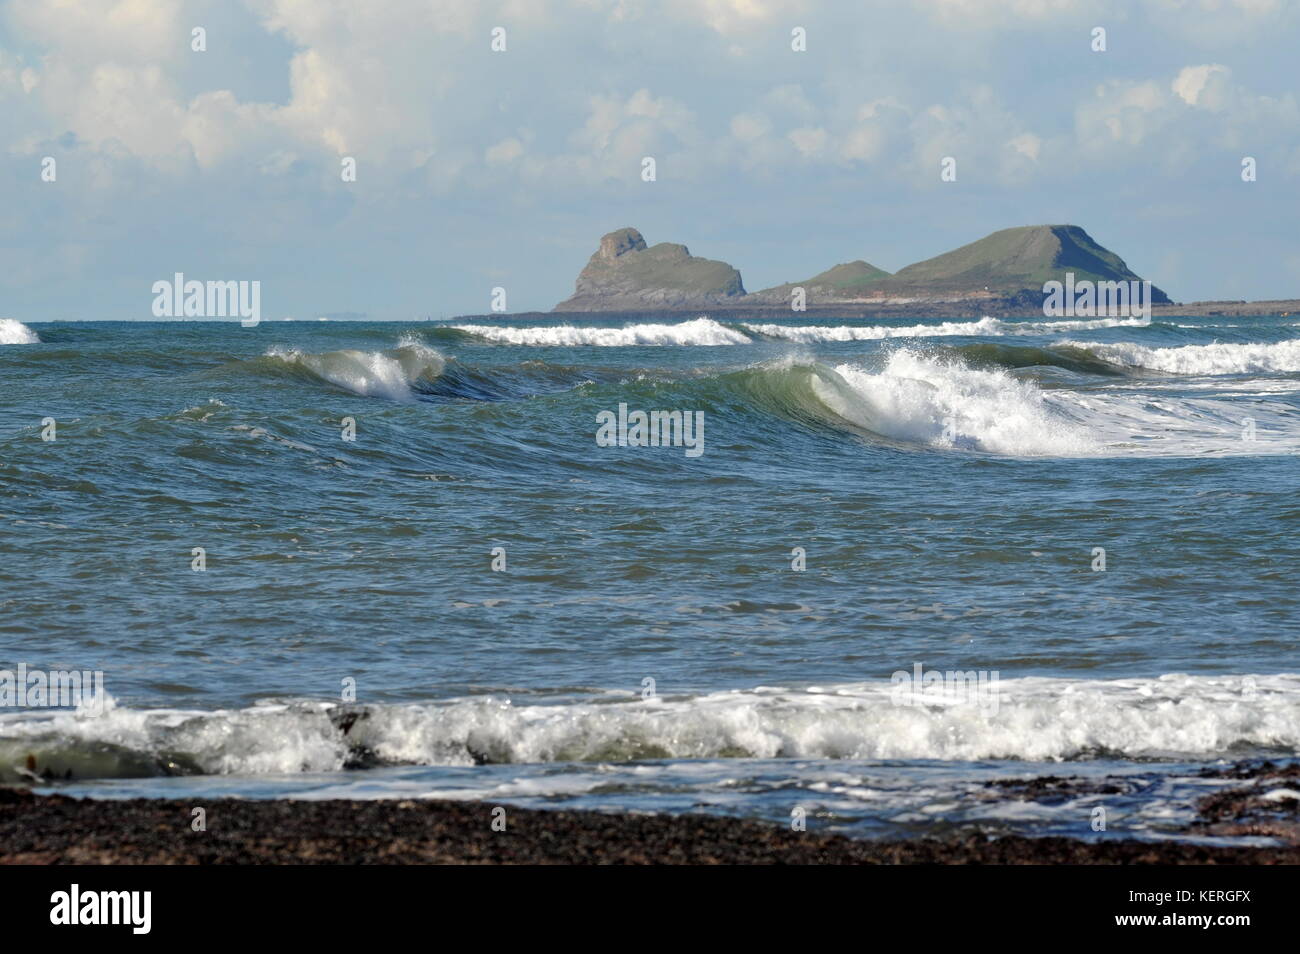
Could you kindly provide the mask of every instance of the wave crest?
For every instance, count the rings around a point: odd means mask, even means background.
[[[1099,448],[1087,429],[1074,422],[1038,387],[998,369],[973,369],[960,362],[936,359],[903,349],[891,354],[882,370],[873,372],[848,364],[835,367],[833,376],[817,376],[811,381],[815,394],[832,412],[849,423],[886,437],[915,444],[971,449],[1012,456],[1082,456],[1096,453]]]
[[[704,316],[675,324],[635,324],[617,328],[581,327],[569,325],[524,327],[520,328],[475,324],[453,325],[453,329],[494,343],[531,346],[584,346],[613,347],[670,345],[685,346],[689,345],[704,346],[749,344],[751,340],[747,335]]]
[[[431,382],[441,374],[446,364],[442,355],[435,350],[411,340],[405,340],[398,348],[382,351],[343,350],[316,354],[295,349],[271,348],[265,354],[266,358],[362,396],[378,396],[401,402],[415,401],[414,385]]]
[[[41,339],[34,331],[24,324],[12,318],[0,318],[0,345],[27,344],[41,343]]]
[[[878,340],[908,337],[1042,335],[1060,332],[1119,327],[1147,327],[1150,321],[1143,318],[1110,318],[1090,320],[1071,320],[1032,322],[1013,322],[986,316],[976,321],[952,322],[906,326],[794,326],[774,324],[741,324],[746,330],[763,337],[809,344],[816,343]]]
[[[1210,376],[1235,374],[1300,372],[1300,339],[1274,343],[1218,343],[1161,348],[1154,348],[1131,343],[1095,344],[1080,342],[1062,342],[1062,346],[1071,346],[1088,350],[1105,360],[1119,365],[1177,374]]]
[[[1106,752],[1127,758],[1218,757],[1239,749],[1300,751],[1300,676],[1164,676],[1153,679],[1083,680],[1053,678],[1001,679],[995,686],[996,706],[988,698],[900,705],[888,681],[801,689],[763,688],[672,698],[518,706],[501,697],[467,698],[438,703],[352,707],[316,702],[268,705],[233,711],[192,712],[112,709],[100,716],[57,715],[6,720],[0,727],[0,781],[161,775],[325,772],[379,765],[462,765],[484,763],[622,762],[648,758],[1008,759],[1069,760]]]

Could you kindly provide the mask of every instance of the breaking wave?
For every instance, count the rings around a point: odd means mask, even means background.
[[[273,348],[267,351],[264,358],[294,371],[329,383],[361,396],[378,396],[401,402],[415,401],[415,385],[422,383],[431,383],[441,374],[445,366],[444,358],[435,350],[414,342],[405,342],[395,349],[380,351],[343,350],[316,354],[293,349]]]
[[[901,447],[979,452],[1014,457],[1078,457],[1128,455],[1278,455],[1300,450],[1300,436],[1288,423],[1292,415],[1282,394],[1275,401],[1257,394],[1248,406],[1226,396],[1152,396],[1117,360],[1115,346],[1067,342],[1046,348],[986,342],[943,348],[899,347],[854,363],[830,365],[794,355],[732,371],[707,368],[638,371],[559,365],[533,360],[507,366],[479,367],[447,358],[412,337],[384,351],[349,350],[315,353],[275,348],[246,366],[404,403],[419,400],[512,401],[568,392],[576,400],[625,400],[645,390],[646,400],[707,407],[727,416],[754,414],[791,420],[812,428],[838,430]],[[1248,414],[1255,422],[1260,440],[1241,440],[1242,417]],[[1242,346],[1264,351],[1300,345]],[[584,385],[595,385],[603,390],[588,393]],[[1142,349],[1154,352],[1188,351],[1176,349]]]
[[[617,762],[656,758],[980,759],[1071,760],[1103,754],[1134,759],[1205,758],[1252,751],[1295,753],[1300,745],[1300,675],[1194,677],[1177,673],[1152,679],[1078,680],[1055,678],[1003,679],[985,692],[953,702],[923,698],[900,705],[888,681],[800,689],[761,688],[639,700],[630,693],[608,694],[600,701],[521,706],[504,697],[478,697],[423,704],[352,706],[310,701],[261,705],[241,710],[197,711],[112,709],[100,715],[56,714],[0,720],[0,782],[30,782],[88,778],[324,772],[384,765],[463,765],[493,763]]]
[[[828,408],[845,421],[879,435],[914,444],[967,449],[1012,456],[1088,456],[1101,450],[1086,427],[1068,417],[1060,403],[1030,381],[1021,381],[1001,369],[974,369],[963,363],[925,356],[908,350],[894,351],[880,370],[872,371],[846,364],[835,367],[832,375],[815,375],[811,381],[814,392]]]
[[[635,324],[617,328],[581,327],[569,325],[526,327],[519,328],[474,324],[449,326],[455,330],[495,343],[532,346],[583,346],[616,347],[656,345],[703,346],[749,344],[752,340],[743,333],[706,317],[673,324]]]
[[[33,344],[40,343],[41,339],[34,331],[24,324],[12,318],[0,318],[0,345],[27,344]]]
[[[985,316],[977,321],[951,322],[906,326],[793,326],[774,324],[741,324],[746,330],[763,337],[803,343],[814,343],[877,340],[905,337],[1039,335],[1063,332],[1118,327],[1146,327],[1151,323],[1146,318],[1109,318],[1090,320],[1075,320],[1015,322]]]
[[[692,394],[716,401],[719,408],[746,408],[814,427],[843,430],[904,449],[972,451],[1012,457],[1187,456],[1284,456],[1300,451],[1300,434],[1291,423],[1294,413],[1285,395],[1256,394],[1247,405],[1231,394],[1198,397],[1151,393],[1143,386],[1121,378],[1105,386],[1046,386],[1037,380],[1038,367],[1018,374],[1010,369],[1041,360],[1035,348],[1030,356],[977,353],[993,366],[972,367],[967,362],[968,346],[934,354],[902,349],[881,356],[880,364],[830,366],[787,359],[701,380]],[[1257,427],[1257,440],[1242,440],[1242,415],[1249,415]]]
[[[658,323],[632,324],[616,328],[567,325],[515,327],[475,324],[449,325],[448,330],[496,343],[524,346],[582,346],[615,347],[665,345],[688,346],[718,346],[751,344],[758,340],[778,340],[804,344],[918,337],[1039,335],[1113,327],[1147,327],[1151,323],[1145,318],[1116,318],[1031,322],[1003,320],[986,316],[978,320],[904,326],[796,326],[768,323],[724,324],[704,316],[673,324]]]
[[[1274,343],[1219,343],[1161,348],[1153,348],[1132,343],[1098,344],[1062,341],[1062,345],[1086,349],[1104,360],[1124,366],[1187,375],[1216,375],[1300,372],[1300,339]]]

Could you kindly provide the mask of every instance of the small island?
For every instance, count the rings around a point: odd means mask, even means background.
[[[1051,281],[1128,282],[1144,281],[1117,254],[1099,244],[1079,225],[1027,225],[996,231],[976,241],[890,273],[862,259],[837,264],[816,275],[753,292],[745,291],[740,271],[729,263],[693,256],[684,244],[660,243],[649,247],[638,229],[627,227],[606,234],[578,277],[574,295],[554,307],[553,312],[669,312],[790,311],[798,289],[802,288],[806,310],[820,314],[850,317],[977,316],[1031,316],[1043,314],[1044,284]],[[1160,287],[1150,286],[1152,314],[1212,315],[1277,314],[1300,311],[1300,300],[1175,303]]]

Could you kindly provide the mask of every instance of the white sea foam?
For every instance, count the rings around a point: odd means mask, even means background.
[[[455,329],[498,343],[532,346],[587,346],[690,345],[703,346],[742,345],[752,343],[751,335],[801,343],[845,342],[915,337],[1039,335],[1113,327],[1146,327],[1150,322],[1143,318],[1108,318],[1088,320],[1009,321],[986,316],[976,321],[946,322],[905,326],[801,326],[767,323],[744,323],[740,325],[748,334],[705,317],[673,324],[635,324],[617,328],[580,327],[571,325],[537,326],[519,328],[477,324],[451,325]]]
[[[748,344],[751,338],[704,316],[675,324],[636,324],[616,328],[582,327],[567,325],[524,327],[520,328],[475,324],[453,325],[455,329],[497,343],[533,346],[587,346],[616,347],[652,345],[692,345],[703,346]]]
[[[174,762],[206,774],[252,774],[336,771],[362,750],[392,764],[448,764],[592,761],[618,762],[644,758],[759,758],[980,760],[985,759],[1064,760],[1105,752],[1127,758],[1224,756],[1245,746],[1300,751],[1300,675],[1196,676],[1173,674],[1152,679],[1086,680],[1038,678],[1000,679],[996,708],[974,703],[898,706],[888,680],[802,689],[764,688],[642,700],[518,706],[503,698],[468,698],[439,703],[366,707],[346,734],[330,718],[334,703],[277,704],[232,711],[197,712],[114,709],[97,718],[63,713],[39,717],[0,717],[0,781],[33,752],[37,773],[140,774],[142,764]]]
[[[775,324],[742,324],[746,330],[766,337],[805,343],[838,342],[913,337],[1038,335],[1112,327],[1146,327],[1150,322],[1143,318],[1107,318],[1091,320],[1076,320],[1013,322],[986,316],[976,321],[952,322],[906,326],[795,326]]]
[[[1052,392],[1070,404],[1062,404],[1076,420],[1083,421],[1098,441],[1112,454],[1146,456],[1285,456],[1300,453],[1300,427],[1296,427],[1294,406],[1267,393],[1232,394],[1221,397],[1187,397],[1172,393],[1154,393],[1152,388],[1119,385],[1079,392]],[[1247,421],[1254,429],[1247,431]]]
[[[1063,413],[1059,396],[1049,396],[1036,386],[999,369],[975,370],[958,361],[934,359],[905,349],[891,353],[884,368],[874,373],[846,363],[834,369],[839,380],[812,379],[815,393],[830,410],[852,424],[892,439],[935,446],[964,448],[1014,456],[1086,456],[1100,449],[1086,428]]]
[[[1300,371],[1300,339],[1275,343],[1220,343],[1161,348],[1153,348],[1131,343],[1101,344],[1065,340],[1061,344],[1090,349],[1100,357],[1115,364],[1188,375],[1217,375]]]
[[[40,343],[40,338],[34,331],[24,324],[12,318],[0,318],[0,345],[27,344]]]
[[[1276,456],[1300,453],[1300,429],[1294,425],[1294,409],[1284,398],[1294,387],[1256,388],[1254,393],[1204,397],[1153,394],[1151,388],[1130,382],[1079,389],[1042,387],[1003,369],[973,369],[955,358],[939,359],[903,349],[889,355],[883,367],[874,371],[846,363],[811,379],[814,395],[836,416],[854,426],[894,440],[940,448],[980,451],[1008,456]]]
[[[319,378],[362,396],[377,396],[403,402],[415,400],[413,385],[420,380],[431,380],[442,372],[446,362],[437,351],[412,341],[407,341],[395,349],[380,351],[345,350],[316,354],[292,349],[272,348],[266,352],[266,356],[280,361],[291,367],[302,369]]]

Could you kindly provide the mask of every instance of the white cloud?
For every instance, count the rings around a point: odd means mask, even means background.
[[[825,150],[828,139],[828,135],[825,129],[804,127],[793,130],[787,136],[802,156],[806,158],[814,158],[820,156]]]
[[[1228,80],[1231,73],[1228,67],[1217,64],[1184,67],[1171,84],[1171,88],[1187,105],[1198,106],[1215,111],[1223,109],[1226,104]]]
[[[1018,153],[1033,161],[1037,162],[1042,145],[1042,139],[1035,134],[1026,132],[1010,139],[1007,144]]]
[[[859,107],[856,111],[853,122],[842,137],[839,148],[839,157],[845,161],[869,162],[882,158],[891,144],[906,146],[905,139],[912,118],[911,111],[893,96],[873,100]]]
[[[770,89],[762,98],[763,106],[776,112],[802,117],[807,117],[812,115],[816,112],[816,108],[810,100],[800,84],[786,84]]]
[[[667,9],[675,18],[699,20],[719,33],[726,34],[732,31],[765,25],[779,16],[793,14],[808,8],[811,4],[798,0],[668,0]]]
[[[985,24],[1000,22],[1031,20],[1043,20],[1048,18],[1098,10],[1097,2],[1084,0],[918,0],[918,5],[929,10],[937,19],[944,20],[980,21]]]
[[[50,48],[56,59],[93,64],[109,61],[138,64],[172,62],[189,53],[189,29],[180,24],[180,0],[101,0],[89,4],[79,0],[13,0],[8,7],[9,18],[16,29],[28,38]]]
[[[1293,93],[1277,98],[1259,94],[1232,82],[1232,70],[1218,63],[1183,67],[1168,83],[1152,80],[1140,82],[1112,80],[1096,88],[1094,96],[1076,107],[1075,130],[1079,156],[1095,161],[1117,162],[1131,159],[1133,149],[1158,144],[1151,156],[1157,164],[1183,166],[1212,149],[1264,149],[1270,145],[1281,150],[1300,125],[1300,111]]]
[[[516,159],[523,155],[524,149],[523,144],[517,139],[512,136],[493,145],[486,150],[485,159],[490,163],[506,163]]]
[[[573,151],[567,164],[582,176],[594,173],[606,178],[623,179],[638,170],[643,157],[652,156],[661,164],[668,155],[681,155],[686,145],[698,143],[700,138],[692,112],[681,103],[667,97],[654,97],[648,89],[641,88],[628,97],[598,95],[590,98],[587,120],[568,138]],[[682,173],[688,156],[676,168]],[[707,156],[702,160],[696,154],[694,161],[707,161]]]
[[[1087,156],[1102,156],[1110,154],[1113,146],[1130,149],[1141,144],[1168,121],[1166,110],[1170,100],[1160,83],[1153,81],[1138,82],[1111,80],[1096,87],[1092,98],[1080,104],[1075,112],[1075,140]]]
[[[737,139],[743,142],[752,142],[770,135],[772,126],[767,117],[759,113],[743,113],[733,117],[730,124],[731,134]]]

